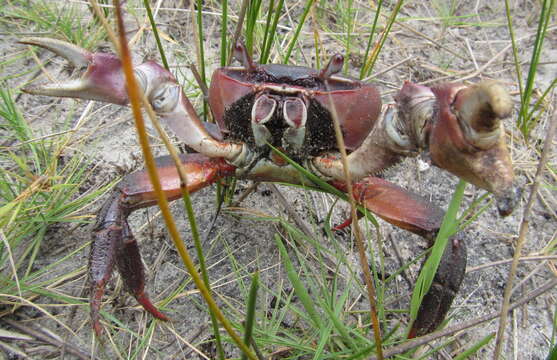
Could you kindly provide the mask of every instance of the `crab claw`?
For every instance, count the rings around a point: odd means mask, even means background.
[[[186,145],[199,152],[216,157],[222,157],[232,162],[236,161],[241,162],[247,155],[243,145],[223,142],[215,139],[209,132],[204,124],[197,115],[194,108],[178,85],[174,76],[170,72],[153,61],[149,61],[133,67],[138,82],[149,102],[159,117]],[[58,40],[43,38],[24,38],[20,43],[38,46],[51,51],[67,60],[76,67],[88,68],[80,79],[70,80],[56,84],[47,84],[27,87],[23,91],[32,94],[60,97],[66,97],[107,102],[121,105],[125,105],[129,103],[121,62],[116,55],[108,53],[93,53],[72,44]]]
[[[464,135],[469,142],[479,149],[487,150],[497,145],[502,132],[501,119],[509,117],[512,111],[512,101],[507,91],[498,83],[494,81],[486,81],[464,89],[459,91],[456,95],[454,102],[454,107],[456,115],[460,122]]]
[[[121,69],[121,63],[116,55],[104,53],[92,53],[75,45],[58,40],[45,38],[23,38],[19,43],[38,46],[49,50],[66,59],[74,66],[79,68],[88,67],[85,73],[80,79],[70,80],[54,84],[45,84],[26,87],[23,91],[32,94],[61,97],[69,97],[108,102],[122,105],[127,103],[128,99],[125,87],[125,81]]]
[[[437,96],[439,107],[439,117],[437,122],[432,125],[431,134],[429,138],[429,147],[432,159],[436,165],[449,171],[470,183],[494,193],[498,202],[498,208],[501,215],[508,215],[515,207],[518,197],[512,185],[514,175],[510,155],[505,142],[503,126],[501,120],[509,116],[512,111],[512,102],[509,95],[498,83],[492,81],[480,83],[474,86],[465,88],[450,83],[431,89]]]
[[[515,206],[518,197],[512,185],[514,175],[510,156],[505,141],[502,120],[512,113],[512,102],[506,90],[495,81],[487,81],[469,87],[459,84],[443,84],[430,88],[406,82],[397,97],[397,102],[412,119],[414,136],[420,139],[420,145],[425,144],[429,149],[432,161],[436,165],[479,187],[494,193],[498,201],[500,215],[509,215]]]

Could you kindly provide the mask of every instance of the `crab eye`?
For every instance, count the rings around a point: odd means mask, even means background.
[[[175,108],[179,98],[179,88],[176,84],[168,83],[163,83],[154,91],[151,97],[151,104],[156,112],[170,112]]]
[[[262,95],[258,97],[253,106],[251,115],[252,117],[252,122],[259,124],[265,123],[271,119],[275,111],[277,105],[275,100],[265,95]]]
[[[306,121],[307,117],[307,110],[306,106],[302,100],[298,98],[293,99],[284,100],[283,111],[284,118],[288,125],[294,128],[299,128],[305,126]]]
[[[238,43],[234,48],[233,52],[234,56],[244,67],[247,71],[251,72],[255,71],[255,64],[254,64],[252,59],[244,45],[240,43]]]
[[[330,60],[326,67],[322,69],[318,77],[322,79],[322,80],[326,80],[328,79],[333,75],[339,73],[344,65],[344,57],[340,54],[335,54]]]

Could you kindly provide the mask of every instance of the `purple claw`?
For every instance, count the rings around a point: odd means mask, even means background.
[[[133,68],[138,82],[148,100],[162,122],[166,124],[185,143],[194,150],[216,157],[223,157],[232,161],[236,160],[243,150],[243,146],[238,144],[226,143],[216,140],[210,135],[196,113],[192,105],[179,87],[174,76],[170,72],[153,61],[148,61]],[[107,102],[122,105],[128,104],[128,98],[121,63],[116,55],[108,53],[93,53],[69,43],[58,40],[42,38],[25,38],[20,43],[38,46],[53,52],[66,59],[75,66],[88,68],[80,79],[64,81],[56,84],[46,84],[26,87],[23,91],[32,94],[61,97],[66,97]]]
[[[444,84],[433,87],[432,90],[435,94],[438,108],[438,120],[430,124],[429,147],[432,160],[435,165],[448,171],[477,186],[493,193],[499,198],[505,197],[512,192],[514,175],[511,158],[507,147],[501,120],[512,113],[512,103],[509,95],[498,83],[489,81],[468,87],[456,84]],[[512,207],[511,201],[507,207]]]
[[[165,321],[170,320],[167,316],[156,308],[149,298],[145,289],[145,273],[138,244],[131,231],[127,218],[136,209],[156,205],[156,198],[153,187],[145,170],[141,170],[127,175],[116,188],[110,198],[106,201],[98,215],[94,231],[89,261],[89,275],[91,290],[90,299],[92,326],[98,338],[102,333],[102,327],[100,321],[100,309],[105,287],[110,279],[115,266],[121,274],[126,290],[135,297],[138,303],[147,311],[156,318]],[[187,174],[188,191],[193,192],[207,186],[224,177],[233,174],[236,168],[228,164],[222,159],[211,159],[199,154],[184,154],[180,156]],[[165,194],[170,201],[181,198],[181,183],[174,163],[169,156],[156,159],[157,169]]]
[[[26,44],[38,46],[53,52],[69,61],[74,66],[80,68],[87,67],[85,74],[79,79],[69,80],[54,84],[46,84],[30,86],[22,90],[28,93],[40,95],[77,98],[107,102],[124,105],[128,103],[128,99],[125,87],[125,81],[121,69],[121,63],[117,56],[113,54],[103,53],[92,53],[75,45],[58,40],[43,38],[26,38],[19,42]]]

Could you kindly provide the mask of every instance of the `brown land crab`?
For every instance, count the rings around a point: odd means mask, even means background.
[[[324,69],[316,70],[304,67],[274,64],[262,65],[254,63],[242,46],[237,46],[234,53],[242,66],[220,68],[213,73],[208,99],[217,127],[201,121],[171,73],[156,63],[149,61],[135,67],[135,74],[153,109],[184,143],[199,153],[180,155],[186,171],[189,191],[193,192],[228,176],[261,181],[277,181],[298,184],[304,181],[297,170],[268,146],[276,148],[340,190],[347,191],[333,125],[333,115],[338,119],[349,155],[347,161],[353,181],[354,197],[361,205],[390,223],[424,237],[431,244],[440,227],[444,212],[436,205],[409,191],[375,176],[408,156],[427,151],[433,164],[495,194],[501,215],[511,213],[516,197],[512,190],[513,172],[501,120],[510,115],[513,106],[508,94],[497,82],[489,81],[470,86],[449,83],[428,87],[406,82],[395,97],[396,103],[382,107],[379,93],[373,85],[339,75],[343,62],[342,56],[335,55]],[[138,246],[126,219],[133,210],[157,204],[146,171],[137,171],[125,177],[101,209],[95,228],[89,267],[91,286],[91,312],[94,330],[100,335],[99,309],[105,286],[116,264],[128,290],[146,310],[159,319],[167,319],[150,301],[144,290],[144,271]],[[82,78],[61,83],[27,87],[24,91],[34,94],[95,100],[125,105],[128,101],[120,60],[113,54],[90,52],[68,43],[47,38],[27,38],[20,42],[47,49],[67,59],[76,67],[87,67]],[[463,279],[466,263],[466,249],[462,234],[452,236],[432,285],[425,298],[410,336],[421,335],[432,331],[442,322]],[[172,200],[180,197],[180,180],[173,163],[167,156],[157,160],[159,175],[167,197]]]

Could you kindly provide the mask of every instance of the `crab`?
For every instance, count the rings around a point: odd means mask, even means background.
[[[338,120],[348,154],[347,163],[353,182],[353,196],[360,205],[390,223],[421,236],[431,245],[440,227],[444,212],[440,207],[412,192],[380,178],[381,172],[408,157],[424,153],[430,157],[431,163],[495,195],[500,215],[509,215],[518,199],[513,186],[513,169],[506,143],[502,120],[512,113],[512,102],[507,91],[498,82],[486,81],[473,85],[446,83],[430,87],[406,82],[395,97],[395,103],[382,106],[380,94],[374,85],[340,75],[344,60],[341,55],[334,55],[326,66],[320,70],[297,66],[275,64],[261,65],[254,62],[242,45],[236,45],[234,53],[241,66],[219,68],[213,74],[207,97],[216,125],[201,121],[173,75],[155,62],[149,61],[134,67],[138,82],[156,113],[194,153],[182,154],[180,158],[187,173],[187,187],[193,192],[229,176],[258,181],[308,184],[296,168],[284,159],[283,153],[338,189],[346,192],[347,186],[335,135],[333,119]],[[91,323],[97,335],[101,334],[99,311],[106,286],[116,265],[128,290],[146,310],[159,320],[169,319],[151,303],[144,287],[145,279],[139,248],[127,221],[129,213],[156,204],[153,188],[145,171],[141,170],[125,176],[103,205],[97,217],[89,259]],[[129,104],[121,64],[117,56],[107,53],[90,52],[72,44],[48,38],[25,38],[20,43],[38,46],[65,58],[77,68],[88,68],[82,77],[60,83],[29,86],[23,90],[31,94],[94,100],[123,105]],[[464,277],[466,262],[466,248],[463,232],[451,236],[431,287],[424,299],[409,336],[419,336],[433,331],[444,319]],[[157,168],[166,196],[171,200],[180,198],[180,180],[174,164],[169,157],[157,158]]]

